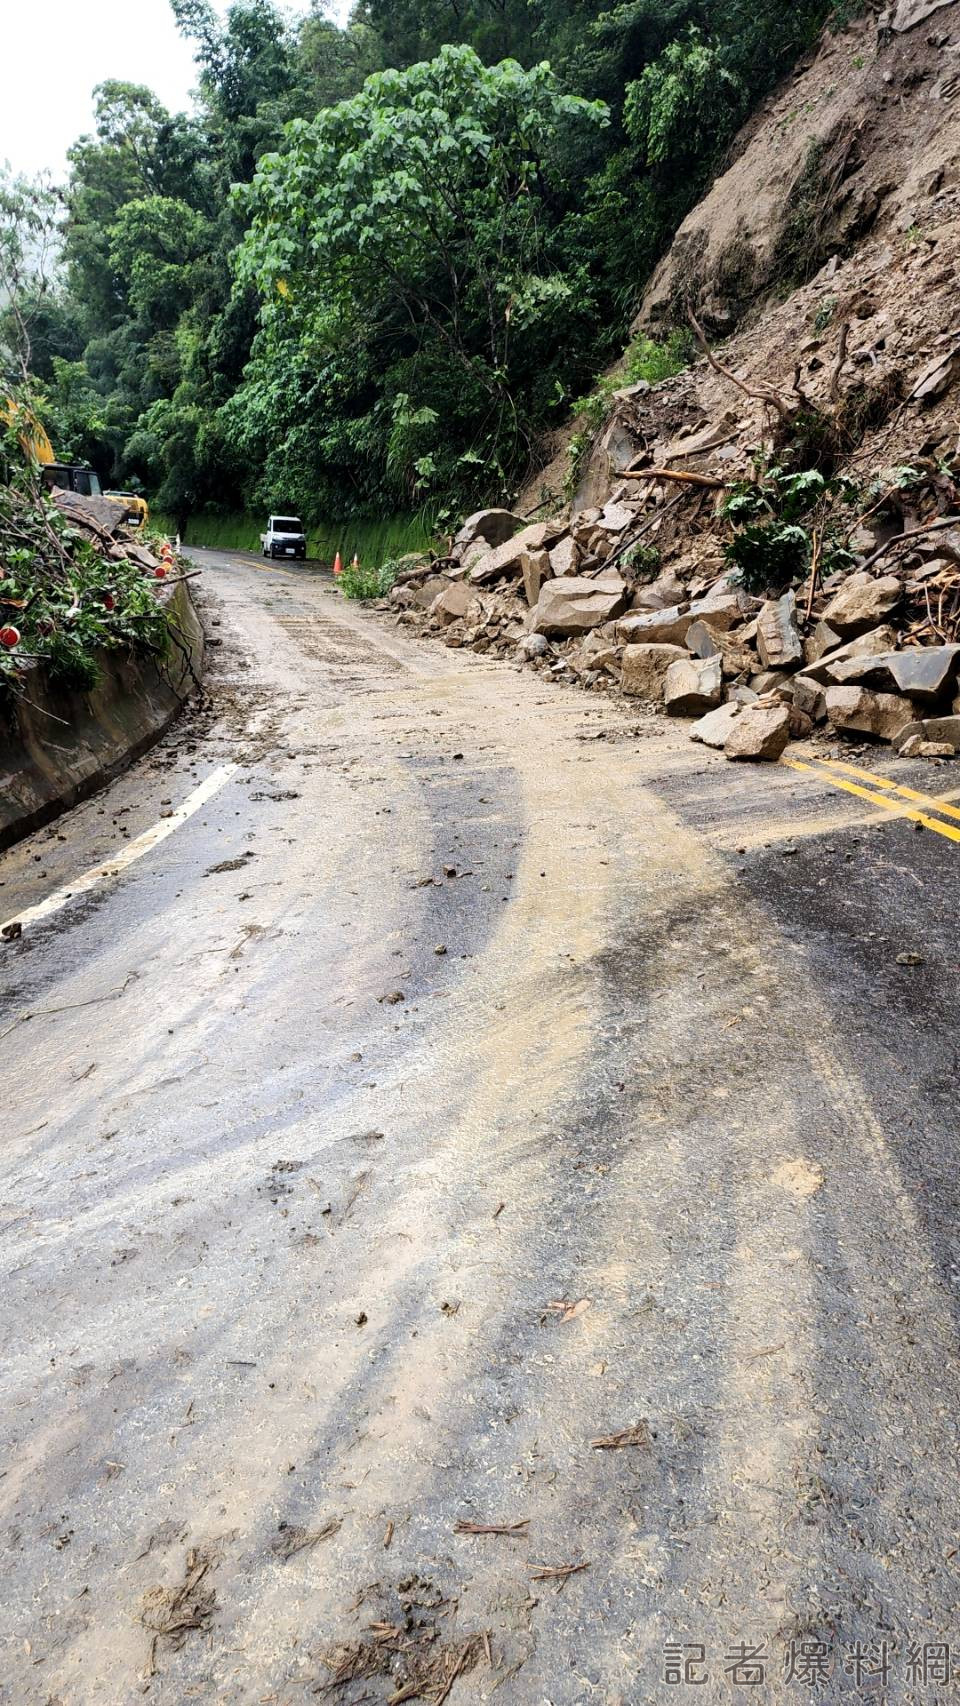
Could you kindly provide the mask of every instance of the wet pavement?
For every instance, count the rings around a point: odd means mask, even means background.
[[[127,776],[0,860],[0,922],[56,896],[64,902],[0,950],[0,1047],[4,1062],[0,1527],[6,1556],[0,1702],[31,1703],[402,1701],[634,1706],[661,1700],[934,1700],[957,1618],[957,1032],[957,842],[896,810],[954,823],[960,776],[947,766],[852,754],[856,771],[933,798],[928,807],[862,780],[870,800],[844,791],[826,766],[736,768],[689,742],[683,729],[492,661],[412,639],[385,617],[346,605],[317,572],[198,552],[210,649],[210,698]],[[209,787],[158,845],[149,834]],[[84,871],[117,869],[66,900]]]

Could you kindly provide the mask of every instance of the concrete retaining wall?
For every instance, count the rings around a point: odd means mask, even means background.
[[[153,744],[166,731],[195,687],[202,663],[204,636],[186,582],[170,588],[170,612],[189,655],[189,663],[176,647],[162,666],[149,657],[131,658],[113,651],[100,654],[101,682],[92,692],[74,692],[51,683],[40,666],[30,671],[24,683],[24,696],[5,695],[0,702],[0,849],[6,847],[100,788]]]

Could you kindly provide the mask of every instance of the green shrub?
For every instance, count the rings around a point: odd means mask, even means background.
[[[727,497],[721,511],[736,529],[724,553],[734,568],[740,584],[753,596],[782,593],[791,583],[802,578],[812,564],[815,536],[819,542],[819,563],[824,574],[852,566],[854,558],[846,548],[844,512],[862,501],[862,489],[843,476],[829,480],[815,467],[796,471],[758,456],[753,459],[757,478],[736,483]]]
[[[638,582],[647,582],[656,578],[660,571],[662,559],[660,550],[656,547],[639,541],[626,551],[620,562],[621,571],[629,578]]]
[[[338,581],[339,588],[346,598],[356,600],[368,600],[384,597],[392,588],[400,571],[400,565],[391,559],[378,567],[373,565],[351,564],[344,569]]]
[[[692,334],[684,328],[674,328],[662,342],[641,334],[632,340],[625,353],[626,382],[632,384],[645,381],[653,386],[679,373],[689,366],[695,352]]]
[[[571,498],[576,489],[593,442],[609,414],[614,393],[625,386],[643,382],[656,385],[684,370],[690,363],[695,352],[691,334],[682,328],[674,328],[662,342],[640,333],[631,341],[624,353],[622,364],[615,372],[598,376],[594,390],[574,403],[572,410],[574,417],[583,423],[572,437],[568,447],[569,464],[564,486],[566,497]]]

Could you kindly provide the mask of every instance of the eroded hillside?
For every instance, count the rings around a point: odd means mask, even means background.
[[[960,228],[960,9],[954,0],[902,0],[899,6],[863,17],[841,34],[831,33],[739,137],[732,162],[682,228],[647,290],[636,330],[650,336],[689,323],[702,351],[689,368],[655,386],[642,382],[617,390],[564,525],[532,526],[496,544],[473,525],[439,570],[466,585],[429,615],[451,643],[519,650],[543,669],[660,702],[677,715],[722,711],[722,732],[777,708],[778,739],[745,756],[775,756],[788,736],[806,738],[818,722],[860,736],[960,745],[953,704],[960,661],[960,480],[957,408],[960,347],[955,311]],[[445,590],[439,577],[418,600],[427,608]],[[541,484],[525,512],[550,512]],[[412,604],[413,585],[395,589],[394,602]]]

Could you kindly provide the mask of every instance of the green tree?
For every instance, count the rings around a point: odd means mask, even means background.
[[[0,363],[5,371],[1,378],[21,380],[32,370],[33,334],[52,292],[58,242],[59,197],[46,178],[30,179],[0,167]]]
[[[486,68],[471,48],[447,47],[430,63],[372,76],[359,96],[289,128],[287,150],[263,159],[253,184],[237,200],[250,225],[238,256],[239,278],[256,284],[264,300],[265,329],[288,320],[298,341],[322,360],[354,346],[377,350],[381,379],[371,403],[390,453],[385,472],[398,486],[420,490],[449,481],[458,455],[478,455],[477,439],[490,461],[510,467],[529,442],[533,369],[538,357],[570,331],[591,295],[586,272],[565,270],[551,244],[550,198],[563,194],[562,146],[571,130],[603,126],[606,108],[564,94],[546,64],[525,71],[514,61]],[[456,389],[469,400],[473,431],[457,431]]]

